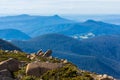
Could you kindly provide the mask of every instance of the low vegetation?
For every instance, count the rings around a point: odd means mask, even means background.
[[[95,80],[95,78],[93,78],[97,75],[96,74],[89,72],[81,70],[78,69],[77,66],[76,66],[69,62],[63,64],[65,65],[63,67],[51,70],[49,70],[42,75],[38,77],[29,75],[26,74],[26,67],[28,63],[35,62],[36,60],[36,59],[40,61],[41,62],[48,62],[46,61],[53,63],[60,63],[62,62],[61,59],[50,57],[35,56],[37,57],[35,58],[31,60],[31,59],[27,57],[29,55],[22,52],[16,51],[9,51],[5,50],[7,51],[0,50],[0,61],[2,61],[6,60],[10,58],[14,58],[20,61],[20,62],[24,62],[24,64],[20,66],[20,70],[17,70],[19,71],[13,73],[15,79],[22,80]]]

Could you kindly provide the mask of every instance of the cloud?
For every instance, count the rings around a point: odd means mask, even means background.
[[[13,14],[22,13],[39,14],[106,14],[108,13],[113,14],[111,13],[116,14],[120,14],[120,0],[0,0],[0,12],[1,10],[0,14],[8,14],[6,13]]]

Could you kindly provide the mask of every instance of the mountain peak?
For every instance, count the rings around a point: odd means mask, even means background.
[[[85,21],[85,23],[96,23],[96,21],[90,19],[90,20]]]
[[[90,23],[101,24],[105,24],[105,23],[101,21],[98,21],[92,20],[91,19],[84,22],[85,23]]]
[[[53,15],[54,18],[62,18],[58,15]]]
[[[17,16],[21,17],[29,17],[31,15],[25,14],[22,14]]]
[[[54,17],[61,17],[58,15],[54,15]]]

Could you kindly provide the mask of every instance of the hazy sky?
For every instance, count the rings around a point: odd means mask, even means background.
[[[44,15],[61,14],[120,14],[120,0],[0,0],[0,14],[28,14],[35,14]]]

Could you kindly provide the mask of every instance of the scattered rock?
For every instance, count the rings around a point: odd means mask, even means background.
[[[52,52],[52,50],[47,50],[43,56],[43,57],[47,57],[51,56]]]
[[[35,55],[34,53],[30,55],[30,59],[32,60],[36,58],[36,53]]]
[[[116,80],[111,76],[109,76],[106,74],[102,75],[97,75],[97,79],[100,80]]]
[[[30,58],[30,55],[28,53],[27,58],[31,59]]]
[[[49,56],[49,59],[53,59],[53,57],[51,56]]]
[[[61,62],[65,61],[63,60],[65,59],[61,59]]]
[[[64,65],[65,64],[69,62],[66,60],[63,61]]]
[[[15,50],[13,52],[17,54],[19,51]]]
[[[10,59],[0,62],[0,70],[2,70],[6,69],[12,72],[18,71],[19,70],[19,66],[20,62],[18,60],[11,58]]]
[[[5,53],[8,53],[9,51],[10,50],[5,50]]]
[[[42,49],[38,51],[37,54],[39,56],[43,56],[44,52],[42,50]]]
[[[39,56],[43,56],[45,54],[42,52],[37,55]]]

